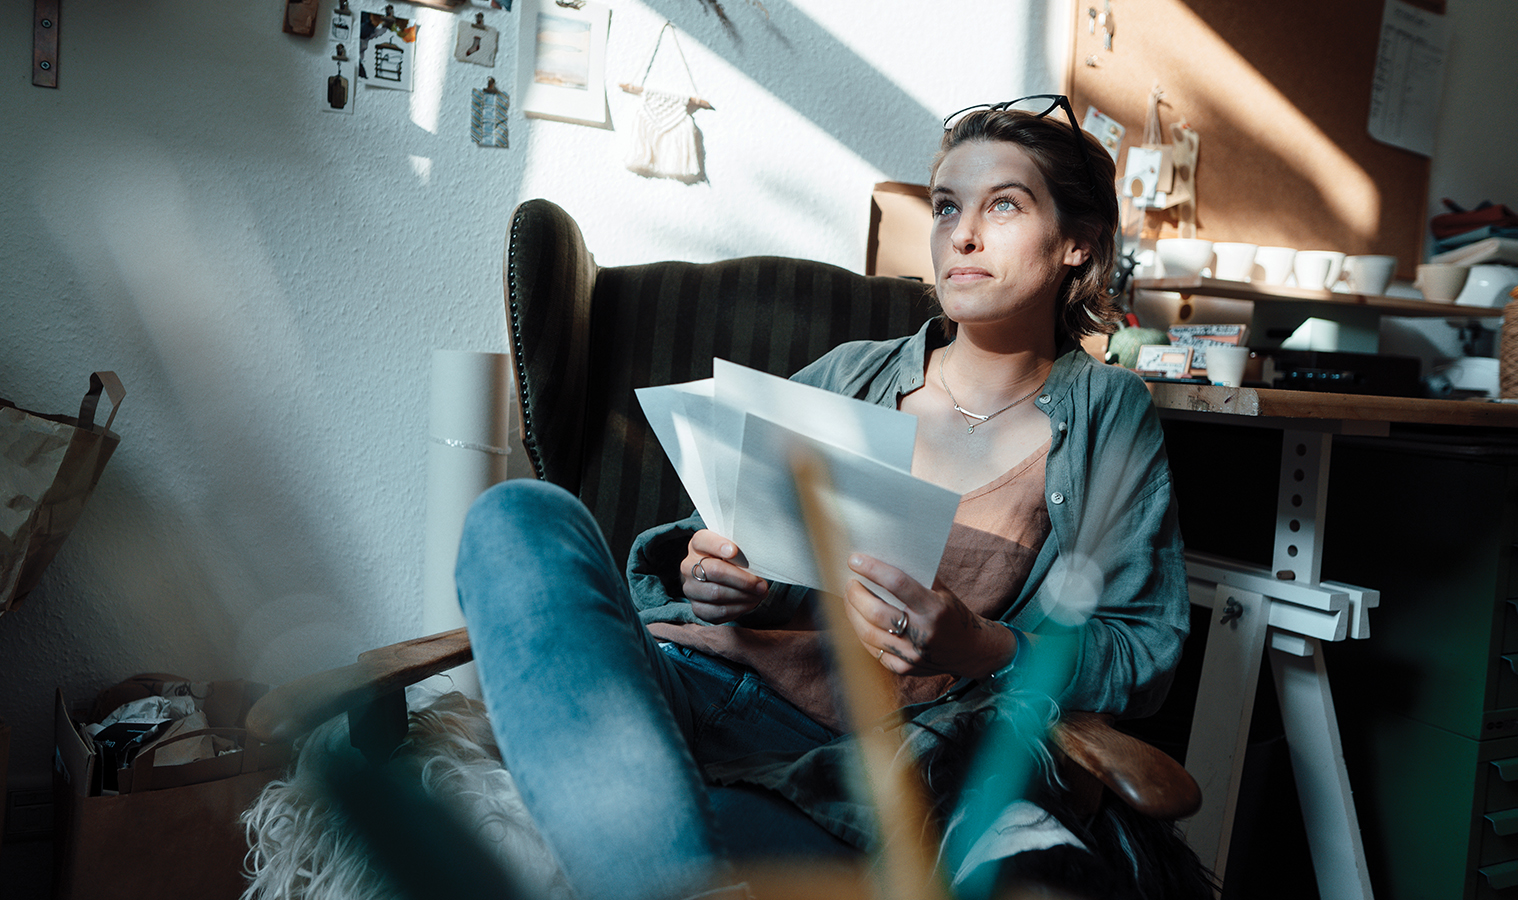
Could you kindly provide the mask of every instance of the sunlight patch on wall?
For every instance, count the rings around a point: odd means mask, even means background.
[[[416,56],[409,111],[411,121],[420,128],[434,135],[438,132],[444,82],[454,41],[454,33],[458,19],[453,15],[418,9],[417,16],[420,33],[426,35],[426,39],[419,39],[416,44]]]
[[[433,164],[433,160],[426,157],[411,155],[408,158],[413,171],[421,185],[425,186],[430,183]]]

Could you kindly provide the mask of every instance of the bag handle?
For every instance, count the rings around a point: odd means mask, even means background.
[[[109,430],[125,394],[122,383],[113,371],[98,371],[90,375],[90,387],[81,404],[79,418],[80,425],[87,428],[94,428],[94,420],[102,389],[107,394],[112,404],[110,412],[102,430]]]
[[[247,771],[247,761],[251,755],[246,744],[246,730],[241,728],[222,727],[199,729],[183,733],[154,744],[137,754],[132,765],[132,793],[151,790],[151,774],[156,753],[162,748],[180,741],[208,735],[243,739],[242,773]]]

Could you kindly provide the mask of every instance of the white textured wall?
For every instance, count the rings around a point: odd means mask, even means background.
[[[0,715],[13,726],[12,788],[46,784],[53,687],[81,696],[140,670],[173,671],[196,679],[244,675],[276,683],[351,659],[359,650],[419,633],[429,357],[432,349],[503,349],[500,258],[506,216],[519,199],[544,195],[570,210],[604,265],[775,252],[862,267],[869,186],[880,179],[921,180],[944,112],[1058,86],[1071,0],[763,0],[769,17],[742,0],[724,0],[735,30],[728,34],[697,0],[613,0],[609,81],[635,78],[665,17],[675,22],[701,91],[718,109],[700,114],[710,182],[694,186],[639,178],[620,168],[620,133],[512,117],[512,149],[476,149],[467,138],[467,92],[492,72],[450,60],[455,16],[423,9],[417,94],[365,91],[352,118],[318,112],[314,96],[329,67],[322,42],[279,33],[280,1],[64,4],[59,90],[29,85],[30,2],[10,0],[0,10],[0,394],[29,407],[71,412],[94,368],[116,369],[130,393],[115,426],[124,439],[78,529],[27,606],[0,621]],[[1431,193],[1464,200],[1518,201],[1512,158],[1518,120],[1508,38],[1518,31],[1518,8],[1508,0],[1450,0],[1456,35]],[[496,75],[510,91],[517,16],[475,3],[504,37]],[[627,122],[630,100],[612,87],[614,124]],[[670,56],[649,84],[680,85]]]
[[[422,8],[416,93],[365,90],[352,117],[319,112],[316,103],[331,67],[323,43],[280,33],[281,1],[64,4],[58,91],[29,85],[31,2],[0,3],[0,395],[26,407],[73,411],[94,368],[116,369],[129,393],[115,426],[123,441],[80,525],[26,606],[0,620],[0,716],[13,725],[12,788],[47,784],[53,688],[78,697],[140,671],[169,671],[197,679],[243,675],[275,683],[350,660],[362,649],[420,634],[429,358],[433,349],[504,350],[500,260],[508,213],[520,199],[547,196],[574,214],[603,265],[780,253],[862,268],[870,186],[878,180],[923,180],[942,114],[967,105],[1058,88],[1068,0],[764,0],[767,16],[742,0],[725,0],[733,34],[697,0],[613,0],[608,72],[614,125],[628,122],[632,102],[614,83],[638,77],[663,20],[673,20],[701,91],[717,109],[699,114],[710,182],[693,186],[635,176],[620,166],[622,133],[512,116],[510,150],[475,148],[468,138],[468,93],[492,74],[511,92],[518,12],[492,11],[480,0],[464,17]],[[478,9],[503,35],[494,71],[452,61],[453,28]],[[683,88],[677,56],[662,54],[649,85]]]

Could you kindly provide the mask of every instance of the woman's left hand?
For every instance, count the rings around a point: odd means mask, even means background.
[[[858,638],[874,657],[890,670],[902,675],[929,675],[947,673],[963,677],[982,678],[1006,666],[1016,651],[1014,632],[998,623],[978,615],[945,589],[927,589],[900,569],[863,554],[853,554],[849,561],[851,570],[888,591],[906,607],[904,611],[882,599],[857,579],[851,579],[846,590],[846,611]]]

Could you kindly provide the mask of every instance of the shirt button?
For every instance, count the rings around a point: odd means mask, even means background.
[[[1051,397],[1049,394],[1045,394],[1038,397],[1038,402],[1042,404],[1047,404],[1051,401]]]
[[[1058,505],[1063,503],[1065,501],[1065,497],[1061,492],[1055,491],[1050,496],[1050,501],[1054,504]]]
[[[1067,430],[1067,423],[1060,421],[1057,426],[1057,430],[1062,433]]]

